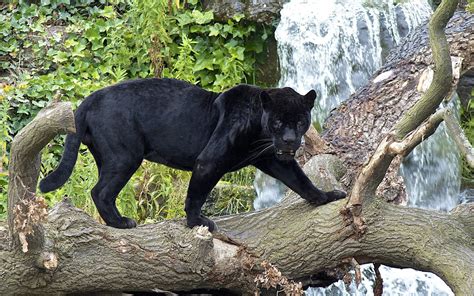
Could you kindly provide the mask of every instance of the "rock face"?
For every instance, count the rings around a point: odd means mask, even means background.
[[[278,44],[274,37],[273,32],[272,32],[265,44],[263,53],[259,55],[259,59],[257,64],[257,68],[255,74],[256,83],[261,86],[266,87],[270,87],[277,86],[280,79],[280,69],[279,58],[277,48]]]
[[[204,0],[203,5],[206,10],[213,10],[217,20],[227,20],[237,14],[244,14],[247,20],[260,23],[271,24],[275,20],[279,18],[279,13],[285,0]]]

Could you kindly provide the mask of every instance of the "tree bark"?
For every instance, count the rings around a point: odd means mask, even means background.
[[[398,267],[407,267],[433,272],[445,280],[457,295],[470,295],[474,289],[474,204],[460,205],[451,214],[397,206],[371,196],[365,199],[363,206],[363,216],[359,216],[365,228],[363,232],[358,232],[356,222],[345,206],[346,201],[335,202],[317,208],[290,194],[282,204],[262,211],[216,218],[220,231],[212,234],[202,227],[188,229],[182,219],[140,226],[135,229],[120,230],[101,225],[66,201],[60,203],[43,216],[41,202],[34,193],[38,174],[38,155],[41,148],[58,132],[72,131],[70,106],[54,105],[40,114],[17,137],[11,149],[11,175],[9,193],[9,225],[0,225],[0,294],[61,294],[79,292],[120,291],[168,291],[217,290],[222,293],[253,294],[257,287],[255,278],[272,281],[268,272],[268,263],[273,263],[288,281],[300,281],[305,285],[321,284],[313,277],[324,272],[339,274],[335,270],[345,270],[349,265],[372,262]],[[428,74],[431,61],[422,36],[417,45],[424,49],[420,53],[389,58],[389,64],[377,73],[372,81],[332,114],[323,137],[337,156],[320,155],[313,157],[305,168],[310,177],[325,184],[318,185],[326,190],[341,186],[339,179],[351,188],[358,173],[404,112],[421,98],[420,83]],[[460,74],[472,67],[473,47],[468,46],[473,39],[473,16],[460,12],[453,19],[447,30],[451,45],[451,55],[463,59],[458,63]],[[405,138],[408,148],[419,140],[415,131],[413,138]],[[27,245],[17,239],[22,232]],[[347,167],[347,171],[339,168],[341,160]],[[429,128],[429,122],[425,122],[419,129]]]

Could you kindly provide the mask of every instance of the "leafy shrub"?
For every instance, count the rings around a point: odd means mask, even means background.
[[[39,5],[14,0],[9,4],[0,4],[0,75],[3,79],[0,85],[0,124],[0,218],[5,216],[8,150],[11,138],[35,116],[39,110],[54,100],[69,100],[76,106],[88,95],[95,90],[126,79],[160,76],[183,79],[214,91],[221,91],[242,82],[253,82],[256,57],[262,50],[267,34],[263,28],[246,22],[240,15],[225,23],[216,22],[212,12],[203,12],[197,0],[180,1],[173,1],[171,8],[166,0],[41,0]],[[184,214],[182,208],[189,174],[145,162],[121,193],[118,203],[121,212],[142,221],[176,217]],[[46,194],[46,199],[52,204],[64,196],[70,196],[75,204],[97,217],[96,211],[89,196],[90,190],[96,181],[97,176],[93,157],[83,148],[73,175],[65,186],[51,194]],[[48,145],[48,149],[43,154],[42,175],[56,167],[62,151],[63,138],[58,138]],[[248,168],[242,181],[250,185],[254,170]]]

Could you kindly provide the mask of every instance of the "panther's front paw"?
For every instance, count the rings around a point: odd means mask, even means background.
[[[210,232],[214,232],[213,231],[218,229],[217,225],[211,220],[208,218],[202,215],[198,216],[200,217],[194,217],[192,218],[188,217],[187,220],[187,226],[191,228],[192,228],[196,226],[207,226]]]
[[[121,220],[118,222],[111,223],[107,223],[107,225],[112,227],[122,229],[135,228],[137,225],[136,221],[130,218],[126,217],[121,217]]]
[[[326,196],[328,197],[328,202],[330,202],[341,199],[345,198],[347,194],[344,192],[339,190],[336,190],[332,191],[326,192]]]

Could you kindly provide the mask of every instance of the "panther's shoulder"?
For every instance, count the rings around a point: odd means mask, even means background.
[[[247,109],[252,106],[260,106],[259,99],[260,94],[263,89],[259,87],[252,85],[244,84],[240,84],[229,89],[219,94],[215,101],[216,105],[220,106],[220,109],[224,111],[243,111],[243,109]]]

